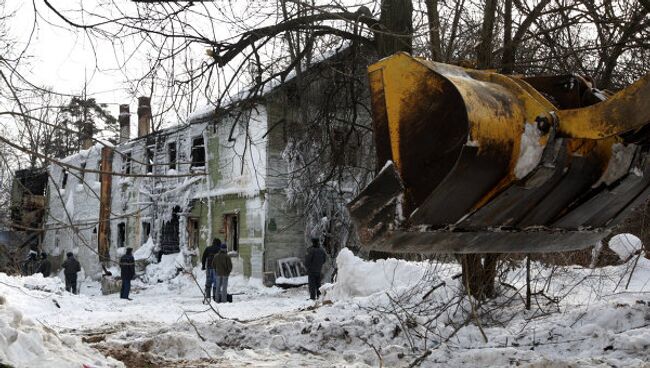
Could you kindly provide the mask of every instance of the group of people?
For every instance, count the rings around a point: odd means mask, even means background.
[[[44,252],[40,253],[40,260],[37,255],[38,253],[32,250],[24,264],[23,269],[23,273],[26,275],[30,275],[36,273],[41,273],[44,277],[48,277],[51,275],[52,265],[48,257],[47,253]],[[64,272],[66,290],[77,295],[77,274],[81,269],[79,262],[74,257],[73,252],[69,252],[65,255],[68,256],[61,266]]]
[[[218,238],[214,238],[211,246],[205,249],[202,256],[202,270],[206,270],[206,281],[204,293],[204,303],[209,304],[211,297],[216,303],[230,302],[227,291],[228,283],[228,278],[232,270],[232,262],[227,252],[227,245]],[[327,257],[325,250],[320,246],[318,237],[312,240],[312,245],[307,251],[304,264],[307,270],[310,299],[315,300],[320,296],[320,290],[322,268],[326,261]]]
[[[25,275],[30,275],[36,273],[41,273],[45,277],[49,277],[51,273],[51,263],[48,258],[47,254],[44,252],[42,252],[39,257],[38,252],[31,250],[27,258],[24,262],[22,266],[22,273]]]
[[[218,303],[230,302],[227,291],[229,276],[232,270],[232,262],[227,252],[227,244],[221,242],[220,238],[215,238],[210,246],[205,249],[202,256],[202,270],[206,270],[206,280],[204,296],[204,303],[208,304],[211,298]]]
[[[233,267],[231,259],[227,252],[227,245],[218,238],[214,238],[212,244],[205,249],[202,256],[202,270],[206,270],[206,281],[204,295],[204,303],[209,303],[211,298],[218,303],[231,302],[227,291],[228,285],[228,279]],[[307,269],[310,299],[315,300],[320,296],[321,271],[327,257],[324,249],[320,247],[318,239],[312,239],[312,246],[307,251],[304,262]],[[131,248],[126,248],[125,254],[121,257],[119,262],[122,281],[120,295],[120,299],[133,300],[129,297],[131,282],[135,276],[135,262]],[[77,273],[81,271],[80,263],[75,258],[72,252],[67,252],[65,261],[61,265],[64,272],[66,291],[77,294]],[[46,253],[42,252],[40,261],[35,269],[45,277],[49,277],[51,272],[51,265]]]

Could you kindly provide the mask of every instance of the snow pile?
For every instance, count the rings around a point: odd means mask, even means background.
[[[635,236],[631,234],[619,234],[611,238],[608,244],[609,248],[617,254],[621,260],[626,261],[636,252],[642,248],[642,244],[640,240]]]
[[[133,256],[136,261],[149,259],[154,257],[154,253],[155,245],[151,236],[148,239],[141,247],[134,251]]]
[[[427,263],[408,262],[391,258],[385,260],[365,261],[357,257],[347,248],[343,248],[336,259],[338,271],[337,282],[332,285],[325,285],[320,289],[325,292],[327,299],[340,300],[352,297],[360,297],[369,296],[376,293],[391,291],[397,291],[409,288],[421,281],[427,270]]]
[[[39,273],[23,277],[23,285],[26,289],[42,291],[61,294],[65,289],[65,283],[60,278],[56,277],[50,277],[46,278],[42,276],[42,274]]]
[[[18,367],[30,367],[34,368],[41,367],[53,368],[60,367],[123,367],[123,364],[112,359],[104,357],[94,350],[82,344],[79,338],[71,336],[60,336],[52,329],[23,316],[21,312],[9,305],[5,296],[0,296],[0,363]]]
[[[146,268],[144,276],[145,282],[152,283],[158,283],[168,281],[174,279],[184,268],[184,257],[182,252],[171,254],[163,255],[160,262],[156,264],[149,264]]]

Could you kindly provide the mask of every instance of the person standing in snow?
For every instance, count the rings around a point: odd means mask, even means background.
[[[62,267],[64,271],[65,281],[66,287],[66,291],[71,292],[74,294],[77,294],[77,274],[81,269],[80,264],[74,257],[73,252],[66,253],[67,259],[63,262]]]
[[[227,292],[228,278],[232,270],[232,262],[229,255],[227,253],[227,244],[221,244],[219,252],[213,257],[213,265],[216,275],[216,290],[214,294],[214,298],[215,302],[220,303],[227,302]]]
[[[51,272],[51,263],[47,257],[47,255],[45,252],[41,253],[41,261],[38,268],[37,272],[41,273],[44,277],[49,277]]]
[[[122,299],[133,300],[129,297],[130,289],[130,284],[135,275],[135,262],[134,258],[132,254],[132,248],[128,247],[130,248],[126,248],[126,252],[120,259],[120,266],[122,283],[120,297]]]
[[[204,251],[202,257],[202,270],[206,270],[206,279],[204,299],[204,303],[208,304],[210,302],[211,294],[211,289],[216,301],[216,293],[217,285],[215,284],[216,280],[216,276],[215,271],[213,264],[213,260],[214,256],[218,253],[221,245],[221,240],[218,238],[214,238],[211,246],[207,247]]]
[[[305,265],[307,269],[310,299],[315,300],[320,296],[320,289],[322,267],[326,261],[326,254],[319,244],[319,239],[313,237],[312,242],[312,247],[309,248],[305,257]]]

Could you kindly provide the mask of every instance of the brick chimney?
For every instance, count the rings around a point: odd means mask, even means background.
[[[138,97],[138,108],[137,112],[138,116],[138,137],[141,137],[150,134],[151,119],[152,119],[151,115],[150,98],[142,96],[144,97]]]
[[[118,119],[120,128],[120,135],[119,142],[121,143],[130,140],[130,108],[128,104],[121,104],[119,107],[119,115]]]
[[[80,135],[81,145],[81,149],[85,150],[91,148],[93,145],[93,125],[91,122],[87,122],[82,125]]]

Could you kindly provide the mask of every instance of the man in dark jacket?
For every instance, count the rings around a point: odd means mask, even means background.
[[[126,252],[120,259],[120,264],[122,284],[121,289],[120,298],[129,300],[133,300],[129,296],[130,288],[130,284],[135,275],[135,262],[134,258],[132,254],[132,248],[128,247],[130,248],[126,248]]]
[[[214,256],[218,253],[221,245],[221,240],[218,238],[214,238],[211,246],[207,247],[204,251],[202,257],[202,270],[206,270],[207,266],[206,279],[204,299],[204,304],[209,304],[210,301],[211,289],[216,301],[216,285],[215,283],[216,279],[215,270],[213,264],[213,260]]]
[[[77,274],[81,269],[79,262],[74,258],[73,252],[69,252],[66,254],[67,258],[62,265],[64,272],[66,287],[66,291],[71,292],[74,294],[77,294]]]
[[[51,263],[47,257],[47,255],[45,252],[41,253],[41,261],[38,268],[37,272],[41,273],[44,277],[49,277],[51,272]]]
[[[216,274],[216,289],[214,295],[214,300],[218,303],[227,302],[227,293],[228,277],[232,270],[232,262],[229,255],[227,253],[227,244],[221,244],[219,252],[215,256],[212,263]]]
[[[320,296],[321,271],[326,259],[326,253],[319,245],[319,239],[315,238],[312,241],[312,246],[307,251],[305,258],[305,265],[307,269],[310,299],[314,300]]]

